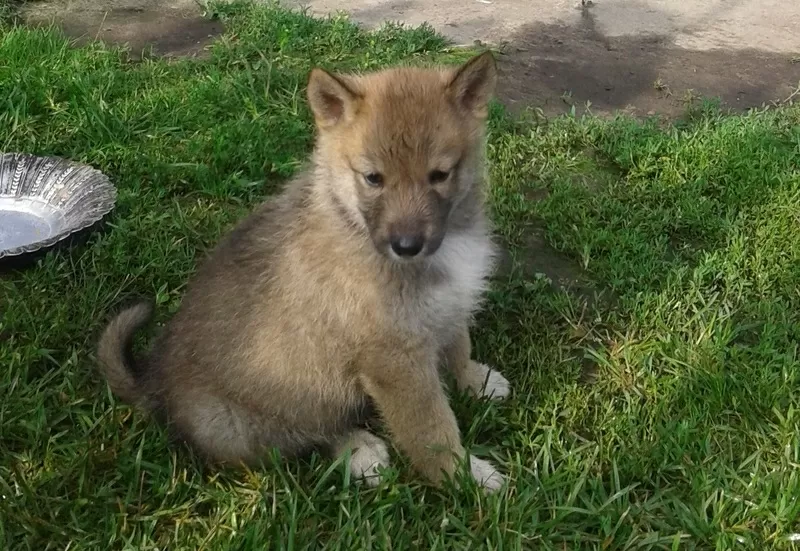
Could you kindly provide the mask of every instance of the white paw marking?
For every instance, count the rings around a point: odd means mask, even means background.
[[[493,492],[501,488],[505,481],[505,477],[501,474],[491,462],[478,458],[474,456],[470,456],[470,470],[473,477],[479,485],[489,492]]]
[[[496,400],[502,400],[506,398],[510,395],[511,389],[509,381],[499,372],[488,367],[488,376],[482,394],[484,396]]]
[[[476,396],[489,398],[493,400],[502,400],[508,397],[511,392],[511,387],[509,381],[499,372],[483,364],[473,363],[471,367],[472,372],[466,385]]]
[[[363,437],[359,437],[358,441],[353,444],[354,448],[351,454],[349,466],[352,475],[358,479],[362,479],[368,486],[373,487],[378,485],[380,481],[380,477],[379,468],[387,467],[390,465],[388,448],[384,441],[373,435],[366,433]]]

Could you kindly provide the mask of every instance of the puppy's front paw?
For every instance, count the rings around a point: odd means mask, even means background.
[[[508,397],[511,392],[510,382],[499,372],[483,364],[475,362],[471,362],[469,367],[460,382],[460,386],[467,389],[474,395],[478,397],[487,397],[494,400],[502,400]]]
[[[501,488],[505,481],[505,477],[501,474],[491,462],[478,458],[474,456],[470,456],[470,470],[473,477],[480,486],[486,491],[490,493],[495,491]]]

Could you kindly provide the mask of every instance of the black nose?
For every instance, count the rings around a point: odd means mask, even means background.
[[[424,246],[424,238],[420,235],[399,235],[391,237],[391,245],[392,249],[398,256],[411,257],[415,256],[421,252]]]

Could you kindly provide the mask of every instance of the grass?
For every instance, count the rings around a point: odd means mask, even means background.
[[[800,524],[800,108],[789,106],[732,116],[705,102],[676,124],[570,117],[526,123],[494,108],[490,140],[492,216],[511,253],[510,269],[496,278],[475,332],[477,356],[502,368],[515,387],[514,399],[499,405],[452,397],[468,445],[495,457],[513,483],[499,496],[424,487],[402,462],[388,483],[373,490],[350,485],[344,468],[315,457],[303,463],[278,461],[254,472],[208,470],[184,450],[168,447],[164,431],[113,398],[94,369],[93,346],[103,320],[119,301],[131,294],[156,295],[161,322],[174,312],[197,259],[227,228],[299,168],[311,146],[312,129],[302,93],[306,72],[314,63],[333,68],[371,68],[397,62],[424,63],[456,57],[430,29],[403,30],[392,26],[368,35],[340,17],[321,21],[274,6],[217,8],[228,29],[204,60],[126,62],[124,53],[97,45],[75,48],[54,31],[5,27],[0,34],[0,150],[69,156],[99,166],[119,185],[119,201],[108,231],[69,251],[49,255],[27,270],[5,274],[0,282],[0,541],[9,549],[443,549],[791,549]],[[588,301],[588,291],[561,290],[536,270],[557,264],[572,266],[588,287],[613,298]],[[550,247],[529,250],[533,232],[543,233]]]

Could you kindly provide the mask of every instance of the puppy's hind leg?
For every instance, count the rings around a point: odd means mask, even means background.
[[[379,468],[390,466],[389,453],[387,445],[382,439],[363,429],[357,429],[334,444],[334,453],[337,457],[344,455],[349,449],[350,455],[348,466],[353,476],[371,486],[377,486],[380,481]]]
[[[262,459],[266,449],[265,436],[265,429],[257,416],[231,401],[209,392],[193,392],[184,395],[170,405],[170,421],[180,437],[188,441],[190,445],[208,459],[217,463],[244,464],[251,465]]]
[[[509,396],[511,392],[510,382],[498,371],[471,359],[471,343],[468,328],[464,327],[459,333],[454,342],[445,348],[444,359],[447,367],[454,375],[458,388],[469,392],[476,397],[487,397],[494,400],[502,400]]]

